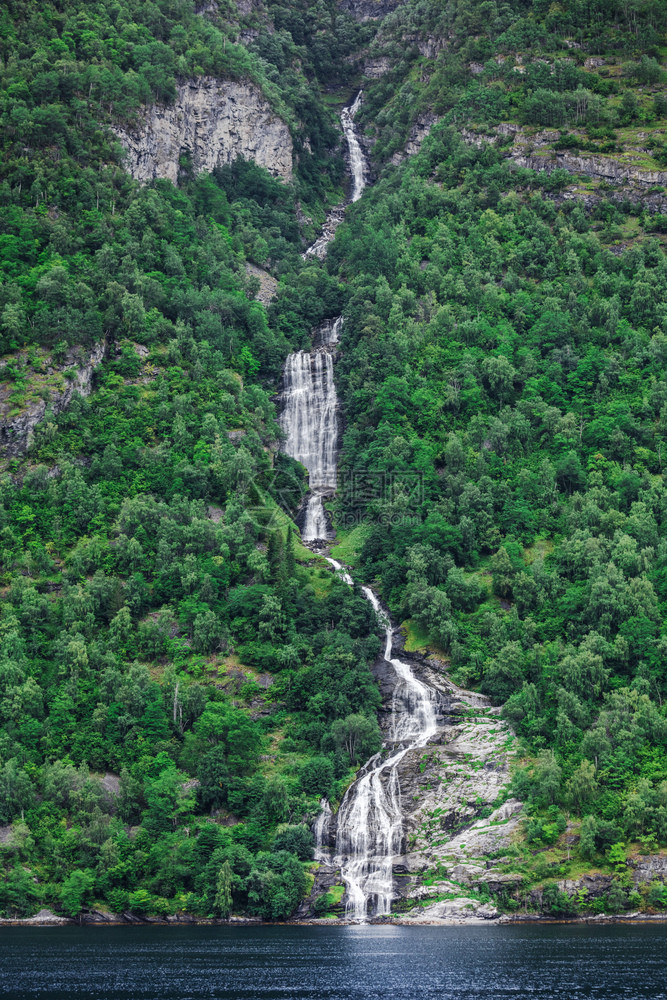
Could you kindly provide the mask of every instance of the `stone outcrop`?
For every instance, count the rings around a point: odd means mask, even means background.
[[[433,125],[439,120],[437,116],[429,114],[417,118],[411,127],[407,142],[403,150],[393,154],[390,161],[394,166],[399,164],[408,157],[418,153],[424,141],[429,134]]]
[[[513,141],[505,148],[505,154],[518,166],[550,172],[559,169],[575,174],[585,175],[596,181],[618,185],[622,184],[647,190],[653,187],[667,185],[667,171],[643,169],[612,156],[554,149],[551,145],[559,140],[561,134],[556,130],[547,130],[529,134],[518,125],[511,123],[501,123],[489,133],[477,133],[467,129],[461,130],[461,136],[465,141],[478,147],[495,141],[500,136]],[[646,153],[646,149],[638,148],[629,152]]]
[[[382,18],[400,6],[406,1],[404,0],[339,0],[339,8],[346,11],[358,21],[365,21]]]
[[[144,183],[162,177],[177,183],[182,156],[188,156],[193,173],[209,172],[218,166],[229,164],[239,157],[253,160],[287,182],[292,178],[293,160],[292,139],[287,125],[274,112],[257,86],[249,81],[242,82],[203,77],[180,84],[175,102],[169,105],[157,104],[146,108],[140,116],[138,124],[131,132],[116,127],[115,132],[126,152],[126,166],[134,178]]]
[[[386,56],[368,57],[365,63],[363,72],[365,77],[369,79],[379,79],[391,70],[391,60]]]
[[[660,855],[642,855],[630,860],[628,866],[627,888],[639,890],[648,886],[653,882],[667,883],[667,855]],[[572,899],[584,894],[588,903],[603,896],[608,892],[614,881],[613,875],[604,873],[593,873],[584,875],[577,879],[563,879],[557,883],[560,890]],[[531,891],[531,903],[536,906],[541,906],[541,889]]]
[[[667,171],[643,169],[617,158],[609,156],[554,149],[552,145],[560,139],[559,131],[547,130],[528,135],[518,124],[502,123],[489,133],[480,133],[464,128],[459,134],[468,143],[479,147],[495,142],[500,136],[513,141],[504,148],[504,155],[517,166],[550,173],[560,169],[576,176],[586,176],[595,184],[603,184],[605,200],[623,200],[640,201],[649,212],[664,212],[667,208],[667,197],[658,190],[667,186]],[[407,142],[402,150],[393,154],[390,163],[397,165],[418,152],[439,117],[433,115],[425,115],[416,119],[411,127]],[[593,193],[575,192],[570,191],[558,196],[556,200],[577,199],[592,207],[601,199]],[[644,149],[636,149],[636,153],[646,153]]]
[[[267,308],[271,302],[275,297],[278,285],[278,280],[262,268],[247,261],[245,267],[246,273],[249,278],[254,279],[259,282],[259,287],[254,297]]]
[[[578,155],[570,152],[551,151],[542,155],[522,155],[521,153],[511,154],[516,165],[549,172],[560,168],[570,173],[587,175],[596,180],[617,184],[628,183],[644,188],[667,185],[667,171],[651,170],[643,170],[607,157],[582,154]]]
[[[106,355],[107,345],[102,341],[82,356],[82,349],[71,349],[61,365],[47,364],[42,385],[34,386],[32,394],[16,413],[10,401],[12,387],[6,383],[0,386],[0,454],[9,457],[16,457],[27,451],[31,443],[35,427],[44,419],[48,407],[55,416],[68,407],[74,395],[88,396],[92,389],[94,371]],[[41,393],[36,399],[37,387]],[[3,372],[0,368],[0,380]]]
[[[400,651],[400,639],[393,653],[409,661],[414,673],[438,692],[438,736],[424,748],[409,750],[397,768],[403,809],[405,838],[401,854],[394,858],[395,907],[402,920],[420,922],[466,922],[499,918],[499,910],[468,895],[483,884],[493,891],[514,889],[523,876],[496,871],[485,857],[504,852],[519,824],[523,804],[511,798],[493,812],[492,804],[509,784],[509,766],[514,753],[512,732],[483,695],[462,690],[450,681],[444,663],[436,658]],[[329,838],[315,874],[314,890],[295,915],[301,919],[314,916],[317,899],[341,882],[341,872],[334,855],[337,815],[333,816],[329,828]],[[381,727],[389,738],[391,703],[396,681],[392,666],[382,659],[373,667],[384,704],[379,716]],[[343,915],[342,907],[330,907],[331,912]]]

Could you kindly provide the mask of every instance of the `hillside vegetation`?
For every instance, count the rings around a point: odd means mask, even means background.
[[[76,348],[106,347],[90,393],[57,414],[49,403],[26,454],[6,455],[0,488],[2,603],[0,622],[0,912],[23,917],[46,905],[74,917],[93,906],[117,913],[290,916],[311,884],[312,824],[322,795],[338,802],[356,767],[379,748],[379,694],[371,669],[381,647],[369,603],[301,545],[292,519],[306,490],[305,470],[279,452],[276,393],[286,353],[306,346],[312,325],[343,312],[345,319],[336,379],[345,420],[340,492],[332,511],[355,575],[375,584],[415,650],[436,648],[456,682],[491,695],[522,740],[522,759],[509,791],[526,803],[522,850],[559,853],[568,822],[580,838],[567,857],[525,877],[549,885],[553,912],[567,908],[553,879],[603,865],[616,876],[607,909],[667,906],[667,890],[657,881],[638,901],[625,878],[625,854],[667,845],[667,503],[663,467],[667,459],[667,199],[660,183],[611,186],[550,162],[548,172],[516,163],[502,127],[520,128],[544,156],[581,153],[646,171],[666,171],[665,14],[662,3],[411,2],[378,23],[360,23],[331,5],[264,3],[243,14],[224,4],[200,15],[188,1],[65,3],[8,3],[2,15],[0,219],[2,402],[9,421],[76,376]],[[250,162],[140,187],[126,172],[110,125],[129,122],[142,104],[172,100],[178,80],[206,74],[254,81],[291,129],[298,160],[293,185],[284,185]],[[324,263],[300,258],[307,238],[344,181],[334,110],[364,82],[362,113],[377,180],[349,210]],[[281,280],[268,310],[256,300],[248,260]],[[416,122],[432,127],[416,156],[397,162]],[[362,77],[367,60],[384,58],[389,68],[378,78]],[[501,905],[514,909],[524,899],[519,889]]]

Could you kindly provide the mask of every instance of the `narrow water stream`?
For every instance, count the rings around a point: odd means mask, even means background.
[[[393,628],[376,595],[370,588],[363,586],[362,591],[373,607],[385,629],[384,660],[392,665],[397,678],[393,696],[390,735],[384,749],[391,748],[385,758],[381,752],[368,761],[346,793],[338,811],[336,857],[346,889],[346,917],[363,921],[369,916],[389,915],[394,894],[393,867],[396,860],[403,852],[403,815],[398,774],[398,766],[410,750],[424,747],[437,731],[436,692],[416,678],[409,665],[392,656]]]
[[[389,914],[394,896],[393,869],[396,858],[403,852],[403,815],[397,766],[410,750],[425,746],[437,730],[435,692],[416,678],[409,665],[392,656],[393,628],[375,593],[368,587],[361,587],[385,630],[384,660],[392,666],[396,678],[389,735],[382,752],[375,755],[362,768],[342,800],[337,817],[334,860],[329,853],[332,812],[326,800],[321,801],[321,810],[313,830],[316,842],[316,860],[340,867],[345,893],[346,917],[358,921]],[[303,542],[317,548],[334,539],[324,509],[324,500],[335,493],[339,435],[338,403],[334,379],[334,358],[343,320],[339,317],[322,324],[315,333],[313,350],[297,352],[287,357],[283,383],[281,425],[285,433],[284,451],[304,465],[309,474],[309,491],[301,533]],[[361,91],[351,106],[342,111],[341,120],[348,147],[348,160],[351,177],[350,203],[358,200],[363,191],[368,171],[353,119],[362,99]],[[322,258],[339,222],[327,227],[308,253]],[[334,570],[351,587],[354,582],[348,571],[332,557],[325,557]]]
[[[363,91],[359,91],[353,103],[341,111],[340,119],[348,150],[347,160],[351,179],[351,186],[349,198],[341,204],[334,207],[327,216],[320,236],[303,254],[304,259],[313,256],[322,259],[326,255],[327,247],[335,234],[336,230],[343,220],[346,206],[355,202],[360,198],[366,184],[368,173],[367,163],[356,130],[354,119],[363,99]]]

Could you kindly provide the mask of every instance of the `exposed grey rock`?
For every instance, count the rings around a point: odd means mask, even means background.
[[[117,923],[122,919],[116,914],[95,909],[91,909],[81,915],[81,922],[85,924],[94,924]]]
[[[364,21],[382,18],[405,2],[405,0],[339,0],[339,7],[349,13],[357,20]]]
[[[504,889],[512,891],[522,884],[523,880],[523,876],[518,873],[503,873],[490,870],[480,879],[478,884],[482,883],[486,884],[491,892],[497,892]]]
[[[234,444],[238,444],[246,435],[246,431],[243,429],[236,429],[227,431],[227,436],[230,441]]]
[[[391,69],[391,63],[389,58],[385,56],[382,56],[368,59],[364,66],[364,75],[371,79],[378,79],[385,75]]]
[[[103,789],[109,794],[116,797],[120,794],[120,779],[118,775],[111,772],[106,772],[100,780]]]
[[[649,882],[655,879],[667,882],[667,855],[649,855],[637,857],[632,864],[633,868],[633,878],[635,883],[642,882]]]
[[[570,152],[550,151],[546,155],[517,153],[511,155],[516,165],[549,172],[558,169],[566,170],[571,173],[587,175],[595,179],[615,183],[630,182],[642,188],[647,188],[658,185],[663,187],[667,182],[667,171],[651,170],[643,170],[607,157],[600,156],[578,155]]]
[[[495,141],[498,136],[512,137],[512,145],[505,148],[505,155],[518,166],[550,173],[557,169],[569,172],[575,177],[583,174],[604,188],[600,193],[580,190],[576,185],[552,195],[546,195],[558,204],[570,200],[580,201],[588,208],[593,208],[601,201],[636,202],[650,212],[663,212],[667,210],[667,196],[659,190],[667,184],[667,171],[641,169],[608,156],[580,154],[569,151],[554,150],[550,145],[559,139],[559,131],[545,130],[529,135],[520,126],[513,123],[501,123],[489,133],[477,133],[467,129],[461,130],[461,137],[468,143],[479,147]],[[640,147],[636,147],[634,152],[646,152]]]
[[[255,298],[267,307],[275,297],[278,285],[278,280],[276,279],[265,270],[258,266],[247,261],[245,267],[247,275],[258,280],[260,286]]]
[[[57,375],[67,373],[68,381],[63,383],[63,388],[55,387],[45,384],[42,398],[31,401],[16,414],[12,412],[7,393],[0,394],[0,452],[7,456],[16,457],[28,450],[32,441],[35,427],[42,421],[49,407],[55,416],[68,407],[75,393],[84,397],[90,395],[94,371],[106,355],[107,345],[101,341],[82,359],[79,353],[70,350],[64,363],[60,365],[47,365],[46,375]]]
[[[433,59],[447,46],[448,40],[440,36],[428,36],[424,37],[419,37],[414,40],[421,55],[426,58]]]
[[[47,924],[65,924],[71,922],[68,918],[63,917],[56,914],[51,910],[47,908],[42,908],[35,915],[20,922],[22,923]]]
[[[411,127],[408,139],[403,150],[394,154],[391,158],[390,162],[395,165],[399,164],[407,157],[416,154],[429,134],[433,126],[440,118],[432,114],[429,114],[424,116],[417,118]]]
[[[501,806],[492,812],[487,821],[490,824],[497,822],[504,822],[522,811],[523,805],[518,799],[509,799]]]
[[[242,82],[203,77],[180,84],[175,102],[169,105],[157,104],[144,109],[136,128],[130,131],[119,128],[114,130],[127,154],[127,168],[134,178],[144,183],[161,177],[177,182],[181,154],[188,153],[194,173],[209,172],[218,166],[231,163],[240,156],[254,161],[285,181],[292,178],[293,160],[292,140],[288,127],[274,112],[257,86],[249,81]]]
[[[414,911],[406,919],[411,923],[430,922],[434,921],[441,922],[450,922],[457,923],[497,919],[501,915],[495,907],[480,903],[480,901],[463,896],[450,900],[440,901]]]

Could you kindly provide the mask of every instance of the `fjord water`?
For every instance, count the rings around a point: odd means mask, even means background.
[[[667,996],[667,927],[638,925],[592,926],[401,927],[369,926],[299,927],[280,926],[193,928],[128,927],[108,928],[6,928],[0,936],[0,995],[18,1000],[39,997],[58,1000],[196,1000],[213,997],[222,1000],[504,1000],[508,998],[544,1000],[664,1000]]]

